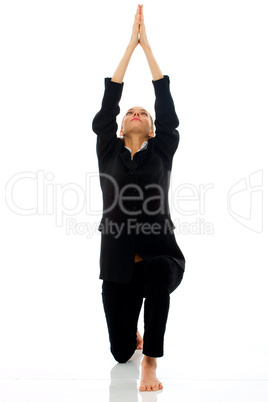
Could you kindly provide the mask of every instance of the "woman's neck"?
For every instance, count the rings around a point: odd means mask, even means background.
[[[143,137],[139,137],[135,136],[136,137],[130,137],[124,138],[124,145],[129,148],[131,149],[132,153],[134,153],[139,150],[144,142],[144,141],[148,141],[148,136]]]

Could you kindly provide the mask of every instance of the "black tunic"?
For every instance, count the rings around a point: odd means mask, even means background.
[[[101,109],[93,119],[92,127],[97,136],[96,149],[97,153],[103,201],[103,212],[101,221],[98,228],[101,232],[100,269],[100,279],[127,284],[131,279],[134,266],[135,251],[144,259],[149,259],[159,255],[170,256],[185,270],[185,258],[176,241],[174,233],[175,226],[171,219],[168,201],[168,195],[173,157],[179,143],[179,133],[176,129],[179,124],[169,86],[170,78],[166,75],[161,79],[152,82],[155,92],[155,109],[156,117],[155,122],[156,134],[154,138],[149,139],[147,148],[141,152],[136,152],[132,161],[130,151],[125,148],[123,141],[116,135],[118,127],[115,117],[120,113],[119,103],[124,85],[111,81],[111,78],[105,78],[105,89]]]

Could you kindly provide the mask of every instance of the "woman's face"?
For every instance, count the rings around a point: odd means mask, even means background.
[[[152,127],[152,123],[150,115],[144,108],[138,107],[134,107],[130,109],[129,109],[125,115],[122,127],[122,129],[124,133],[125,134],[132,131],[133,132],[138,131],[145,134],[149,134],[153,129]]]

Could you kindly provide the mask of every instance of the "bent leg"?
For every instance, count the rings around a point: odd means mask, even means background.
[[[167,256],[159,256],[153,258],[147,262],[145,269],[145,299],[146,297],[144,308],[144,344],[143,351],[144,355],[152,357],[162,357],[164,353],[164,338],[170,303],[170,293],[178,287],[183,277],[183,271],[173,259]]]
[[[137,342],[136,336],[138,319],[143,300],[142,293],[137,291],[132,283],[128,284],[115,283],[106,281],[103,281],[102,288],[102,297],[109,335],[111,352],[116,360],[120,363],[124,363],[127,362],[136,350]]]

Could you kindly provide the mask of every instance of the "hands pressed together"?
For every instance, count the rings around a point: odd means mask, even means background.
[[[138,5],[138,7],[135,16],[130,43],[130,45],[134,47],[134,48],[139,44],[141,45],[143,49],[150,48],[146,33],[144,21],[143,6],[144,5]]]
[[[143,5],[138,5],[138,6],[134,21],[131,38],[124,55],[119,64],[111,80],[118,83],[122,83],[124,78],[125,73],[134,50],[139,43],[142,47],[145,54],[152,74],[153,80],[157,80],[163,78],[163,75],[155,59],[147,38],[144,22]]]

